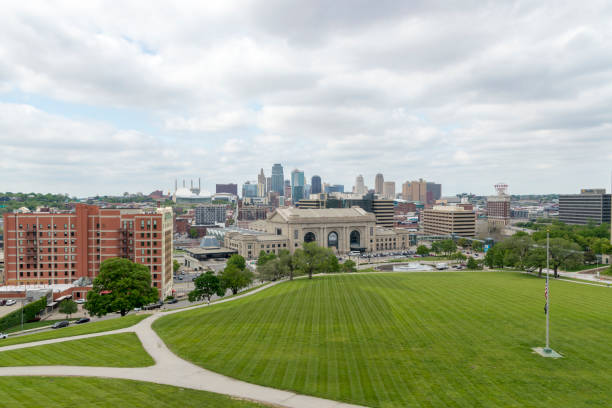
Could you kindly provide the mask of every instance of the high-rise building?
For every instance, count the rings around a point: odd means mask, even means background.
[[[436,235],[453,235],[463,237],[475,237],[475,232],[476,216],[474,210],[467,210],[459,206],[434,206],[433,209],[427,209],[422,212],[423,218],[423,226],[425,234]]]
[[[393,181],[387,181],[383,183],[383,198],[390,200],[394,200],[395,198],[395,182]]]
[[[379,194],[383,194],[384,183],[384,179],[383,174],[379,173],[375,175],[375,193],[381,195]]]
[[[334,184],[335,185],[330,185],[326,184],[325,186],[324,193],[328,194],[331,193],[337,192],[338,193],[344,193],[344,185]]]
[[[224,223],[226,219],[226,205],[200,205],[195,208],[195,220],[197,225],[213,225],[216,223]]]
[[[277,193],[282,196],[284,195],[284,179],[283,168],[281,164],[277,163],[272,166],[271,186],[271,190]]]
[[[216,184],[216,194],[223,193],[227,193],[232,194],[236,196],[238,195],[237,184],[230,183],[228,184]]]
[[[5,251],[5,283],[9,285],[31,285],[71,284],[82,277],[91,280],[98,275],[100,266],[104,260],[117,257],[125,258],[146,266],[151,274],[152,286],[158,289],[161,299],[172,294],[173,275],[172,253],[173,215],[170,207],[147,210],[125,209],[105,209],[92,205],[76,204],[74,211],[60,212],[4,213]],[[86,294],[85,290],[73,293],[74,299],[84,298]]]
[[[427,203],[427,182],[422,179],[417,180],[419,181],[414,181],[410,182],[408,186],[409,196],[403,198],[409,201],[418,201],[423,203]],[[403,184],[406,185],[406,183]]]
[[[367,190],[364,184],[364,179],[362,175],[358,175],[356,178],[355,185],[353,189],[353,192],[357,194],[366,194]]]
[[[321,180],[320,176],[316,175],[313,175],[311,179],[311,194],[318,194],[322,193]]]
[[[292,202],[295,204],[304,197],[305,189],[305,181],[304,172],[300,170],[296,169],[291,172],[291,187],[292,191],[291,192]]]
[[[271,189],[271,177],[266,177],[266,196],[269,192],[273,191]]]
[[[610,223],[611,219],[611,195],[605,193],[605,189],[582,189],[580,194],[559,195],[559,220],[568,224],[578,224],[585,225],[592,221],[597,225],[604,223]]]
[[[258,195],[258,185],[256,184],[251,184],[250,181],[246,181],[243,185],[242,192],[242,197],[245,198],[250,198],[257,197]]]
[[[508,186],[503,183],[499,183],[494,186],[497,191],[497,195],[487,197],[487,208],[488,224],[495,225],[504,226],[509,224],[511,215],[510,206],[511,198],[507,193]]]
[[[441,184],[440,184],[433,182],[427,182],[426,185],[426,201],[429,205],[433,203],[441,198]]]
[[[260,172],[257,179],[257,196],[260,197],[265,197],[266,193],[266,176],[265,176],[263,168],[261,168]]]
[[[407,181],[402,184],[402,199],[409,201],[412,199],[411,192],[411,188],[410,183],[411,182]]]

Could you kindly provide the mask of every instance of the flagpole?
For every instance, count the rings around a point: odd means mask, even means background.
[[[547,260],[546,258],[547,263],[546,284],[546,343],[545,350],[547,351],[550,349],[549,344],[549,271],[550,273],[549,266],[549,230],[547,230],[547,250],[546,248],[547,256]]]

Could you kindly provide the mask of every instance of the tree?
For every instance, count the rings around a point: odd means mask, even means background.
[[[250,270],[244,269],[238,269],[235,263],[227,265],[225,269],[221,272],[220,277],[221,284],[223,288],[228,288],[232,291],[232,295],[238,293],[240,289],[248,286],[253,280],[253,274]]]
[[[472,243],[472,247],[473,251],[478,252],[482,252],[483,250],[483,242],[479,241],[473,241]]]
[[[467,258],[464,254],[459,251],[455,252],[449,257],[453,260],[460,261],[466,260]]]
[[[70,299],[64,299],[60,304],[59,308],[59,312],[62,313],[66,314],[66,318],[67,318],[72,314],[77,312],[78,308],[78,307],[77,303]]]
[[[342,268],[344,272],[355,272],[356,270],[356,266],[355,262],[349,259],[350,260],[346,260],[342,265]]]
[[[534,244],[530,236],[526,234],[522,235],[516,234],[497,245],[504,250],[504,266],[515,266],[523,269],[525,266],[526,259]]]
[[[293,280],[294,273],[296,265],[294,258],[290,252],[286,249],[282,249],[279,252],[278,260],[279,258],[279,270],[282,276],[289,276],[289,280]]]
[[[233,254],[228,260],[226,266],[234,265],[235,266],[240,270],[244,270],[246,267],[246,263],[245,258],[238,254]]]
[[[466,267],[467,265],[467,269],[474,270],[480,269],[478,262],[472,257],[470,257],[472,256],[468,257]]]
[[[328,260],[327,271],[331,273],[335,273],[340,272],[341,268],[337,257],[333,254],[332,255],[328,257]]]
[[[192,302],[206,299],[209,304],[212,296],[216,294],[217,296],[221,297],[225,294],[225,290],[222,285],[219,278],[211,271],[207,271],[196,278],[194,282],[195,289],[188,294],[189,301]]]
[[[463,248],[469,247],[470,243],[471,242],[464,238],[459,238],[457,242],[457,245]]]
[[[308,243],[304,243],[302,248],[295,251],[294,257],[293,261],[294,261],[295,268],[303,273],[308,275],[309,279],[312,279],[313,273],[319,273],[326,272],[329,267],[331,261],[331,257],[336,257],[329,248],[320,247],[314,242],[310,242]]]
[[[261,267],[262,266],[269,261],[276,258],[276,255],[273,253],[267,253],[263,250],[261,250],[257,261],[257,267]]]
[[[579,245],[575,243],[562,238],[550,238],[550,263],[552,264],[554,271],[554,277],[558,278],[558,267],[571,268],[583,263],[583,258],[581,249]],[[544,239],[539,244],[543,246],[547,245]]]
[[[173,259],[173,272],[175,275],[180,268],[181,264],[175,259],[174,261]]]
[[[431,245],[431,249],[435,254],[439,254],[443,252],[441,241],[433,241]]]
[[[429,255],[429,253],[430,249],[427,246],[423,245],[419,245],[417,248],[416,252],[418,255],[425,256]]]
[[[263,265],[257,268],[257,271],[262,280],[276,281],[286,275],[284,271],[282,262],[280,258],[276,258],[267,262]]]
[[[88,291],[85,307],[91,315],[102,316],[108,313],[120,312],[123,317],[129,311],[136,307],[141,307],[147,304],[154,302],[158,299],[158,289],[151,287],[151,275],[149,269],[145,266],[123,258],[111,258],[102,262],[98,276],[93,281],[92,290]]]
[[[440,241],[440,246],[441,252],[444,252],[447,256],[456,251],[457,247],[457,246],[453,240],[449,239],[448,240],[444,240]]]
[[[541,247],[535,247],[530,250],[528,255],[526,259],[525,266],[533,268],[538,268],[538,276],[542,277],[542,270],[546,265],[546,250]]]
[[[192,238],[197,238],[198,236],[198,234],[197,229],[192,227],[189,231],[189,237]]]

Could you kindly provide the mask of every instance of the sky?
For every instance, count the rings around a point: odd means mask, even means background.
[[[376,172],[397,184],[421,178],[441,183],[443,195],[466,192],[493,195],[495,183],[506,182],[511,194],[577,193],[582,187],[609,188],[612,165],[612,1],[575,2],[541,1],[421,1],[305,0],[173,2],[125,1],[115,4],[93,1],[4,1],[0,18],[0,191],[49,192],[82,196],[173,189],[175,179],[202,180],[202,190],[214,191],[215,183],[254,181],[261,167],[269,177],[273,163],[283,163],[286,179],[294,168],[304,169],[307,180],[317,173],[324,181],[350,189],[359,173],[373,189]]]

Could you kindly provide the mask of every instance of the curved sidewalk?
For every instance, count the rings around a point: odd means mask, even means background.
[[[251,295],[280,283],[277,281],[241,295],[218,301],[209,305],[205,304],[155,314],[131,327],[110,331],[1,347],[0,352],[80,339],[127,332],[135,332],[146,350],[155,361],[155,365],[142,368],[86,367],[74,366],[50,366],[0,367],[0,376],[78,376],[114,378],[136,380],[213,392],[272,405],[295,408],[319,407],[324,408],[356,408],[360,406],[295,393],[254,384],[231,378],[202,368],[180,358],[170,351],[151,326],[154,321],[163,316],[234,300]]]

